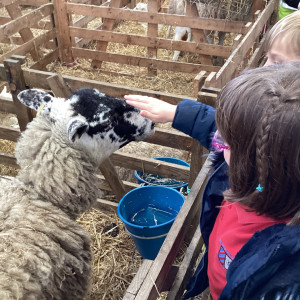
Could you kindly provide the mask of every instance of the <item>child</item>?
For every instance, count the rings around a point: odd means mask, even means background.
[[[300,12],[299,10],[287,16],[273,26],[270,31],[266,37],[266,41],[265,43],[267,51],[267,60],[265,65],[279,64],[288,61],[293,61],[300,60]]]
[[[224,151],[224,156],[229,166],[229,180],[231,188],[224,193],[225,199],[222,203],[212,231],[209,238],[208,259],[208,275],[211,294],[213,299],[262,299],[295,299],[300,296],[300,281],[297,275],[300,262],[300,245],[298,241],[300,226],[291,226],[300,223],[300,61],[282,65],[260,68],[245,72],[227,84],[220,94],[216,111],[216,121],[218,129],[214,143],[218,151]],[[222,142],[221,136],[227,142]]]
[[[299,0],[280,0],[278,15],[278,20],[280,20],[286,16],[294,12],[298,9],[300,8],[300,5]]]

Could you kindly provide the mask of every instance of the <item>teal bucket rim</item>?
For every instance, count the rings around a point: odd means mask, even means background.
[[[117,210],[118,215],[124,224],[139,229],[158,229],[174,222],[174,221],[177,216],[164,223],[158,225],[146,226],[138,225],[127,221],[122,215],[120,211],[120,208],[123,202],[126,196],[127,198],[129,194],[134,193],[138,190],[143,189],[154,189],[152,188],[158,189],[156,188],[168,189],[174,193],[176,193],[180,195],[180,196],[183,200],[182,205],[184,204],[185,198],[180,192],[173,188],[164,186],[157,186],[150,185],[146,186],[142,186],[134,189],[130,191],[123,196],[119,202]]]
[[[181,183],[170,185],[156,184],[158,183],[149,182],[143,179],[139,174],[139,172],[142,173],[144,172],[140,171],[134,170],[134,175],[136,179],[144,184],[146,184],[150,186],[154,186],[167,187],[174,189],[179,189],[188,186],[188,182]],[[165,156],[162,156],[158,157],[154,157],[152,158],[158,160],[166,162],[168,162],[162,159],[166,159],[164,158],[175,160],[182,162],[183,162],[182,166],[185,166],[190,167],[190,164],[187,162],[181,159],[174,157]],[[179,180],[178,182],[180,182]]]

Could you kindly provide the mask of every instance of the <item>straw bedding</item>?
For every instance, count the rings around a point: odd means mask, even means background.
[[[87,299],[93,300],[104,299],[121,299],[143,260],[135,249],[134,243],[127,232],[123,228],[123,224],[117,216],[115,211],[111,210],[103,211],[93,209],[82,215],[78,221],[86,231],[88,231],[92,238],[94,259],[93,266],[93,274],[91,290]]]

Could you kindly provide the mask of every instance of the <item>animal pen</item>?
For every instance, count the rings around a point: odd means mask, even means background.
[[[182,96],[153,89],[145,89],[122,84],[116,84],[49,71],[49,65],[58,62],[67,68],[80,67],[79,60],[87,60],[89,64],[88,72],[92,73],[96,70],[111,76],[124,76],[133,82],[138,80],[140,73],[130,74],[130,70],[143,70],[147,77],[156,78],[161,71],[185,73],[192,76],[192,94],[187,98],[214,105],[218,93],[225,84],[244,69],[257,66],[263,54],[264,33],[271,23],[277,5],[275,1],[253,3],[250,18],[248,22],[201,18],[197,16],[196,1],[186,1],[186,16],[169,15],[161,0],[148,0],[148,12],[133,11],[134,3],[127,0],[113,0],[105,2],[101,0],[26,0],[1,0],[0,9],[4,14],[0,16],[0,44],[7,46],[7,50],[0,53],[0,79],[2,86],[7,85],[12,95],[12,99],[0,96],[0,111],[4,113],[16,114],[20,130],[0,125],[0,139],[15,142],[26,125],[34,117],[32,112],[17,101],[16,95],[22,90],[28,88],[38,88],[52,91],[57,96],[65,97],[78,88],[95,88],[112,96],[121,98],[127,94],[139,94],[153,96],[174,104],[182,100]],[[198,220],[201,207],[201,193],[206,177],[208,169],[203,157],[204,151],[198,142],[184,134],[170,129],[157,128],[154,136],[146,140],[147,143],[187,151],[191,154],[191,167],[180,166],[142,156],[134,155],[118,151],[100,166],[99,186],[102,190],[113,191],[117,201],[98,199],[98,208],[117,207],[118,201],[129,190],[138,187],[137,183],[120,179],[115,167],[137,170],[183,181],[188,182],[191,190],[158,255],[154,261],[144,260],[132,281],[124,292],[124,299],[156,299],[162,291],[167,291],[166,299],[180,299],[193,272],[193,268],[202,248],[201,234],[198,227]],[[192,29],[193,41],[173,41],[158,35],[158,24],[188,27]],[[125,22],[146,22],[147,30],[146,35],[140,35],[115,31],[116,25]],[[205,39],[204,30],[225,32],[233,37],[231,45],[208,44]],[[174,61],[160,54],[166,49],[185,51],[197,56],[198,62]],[[143,48],[138,55],[114,52],[107,49],[112,43]],[[17,166],[13,154],[0,152],[0,164],[10,166]],[[179,264],[174,262],[183,241],[188,245],[184,255]],[[212,56],[225,58],[225,63],[221,66],[212,65]],[[112,65],[105,67],[109,62],[125,67],[121,70]],[[29,10],[24,13],[21,11],[29,6]]]

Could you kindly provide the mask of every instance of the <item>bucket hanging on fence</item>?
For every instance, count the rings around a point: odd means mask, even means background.
[[[176,180],[162,177],[157,175],[146,173],[144,173],[140,171],[134,170],[134,174],[139,184],[157,186],[164,186],[168,187],[173,188],[179,191],[183,188],[187,187],[189,183],[185,182]],[[159,160],[184,166],[190,167],[190,164],[181,159],[170,157],[154,157],[153,159]]]
[[[159,186],[144,186],[135,189],[126,194],[120,201],[118,207],[118,215],[124,223],[126,229],[133,239],[137,249],[143,258],[153,260],[157,255],[162,245],[164,240],[170,229],[185,199],[183,195],[175,189]]]

